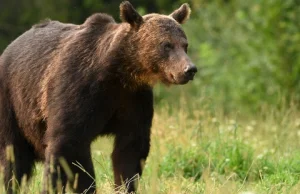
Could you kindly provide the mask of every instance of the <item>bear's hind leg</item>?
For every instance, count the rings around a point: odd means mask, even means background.
[[[6,140],[7,146],[1,146],[0,151],[0,161],[2,166],[4,170],[4,183],[8,194],[13,193],[17,193],[21,186],[22,178],[26,181],[28,181],[31,175],[34,164],[35,158],[33,147],[22,137],[17,137],[14,142],[7,142],[7,138]]]
[[[35,156],[33,147],[31,146],[21,133],[21,129],[19,127],[12,107],[7,94],[7,90],[4,89],[3,84],[0,79],[0,164],[4,171],[4,183],[8,194],[18,192],[18,189],[20,186],[22,178],[25,174],[27,176],[27,180],[29,179],[34,165]]]

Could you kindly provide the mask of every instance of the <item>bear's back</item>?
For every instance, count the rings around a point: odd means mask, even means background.
[[[55,21],[51,21],[49,20],[42,23],[34,25],[33,27],[24,33],[12,42],[5,50],[2,55],[3,59],[4,66],[12,66],[10,67],[24,65],[24,61],[27,64],[31,63],[31,65],[36,63],[32,63],[32,61],[46,57],[55,50],[58,46],[61,40],[69,34],[79,26],[71,24],[65,24]]]
[[[1,57],[3,59],[0,68],[7,68],[11,69],[18,68],[24,68],[28,69],[35,68],[34,66],[38,66],[43,65],[48,66],[46,62],[53,58],[53,54],[55,55],[54,51],[60,52],[62,51],[62,47],[71,42],[72,38],[78,35],[82,38],[76,38],[76,41],[81,43],[82,46],[86,46],[85,41],[95,42],[90,40],[95,35],[99,37],[106,32],[105,25],[111,23],[115,23],[114,19],[110,16],[105,14],[98,13],[87,18],[85,22],[81,25],[77,25],[73,24],[63,23],[56,21],[46,20],[40,23],[35,25],[30,29],[21,35],[10,44],[4,51]]]
[[[71,35],[74,30],[78,28],[78,25],[69,24],[65,24],[55,21],[48,21],[35,25],[12,42],[5,50],[1,56],[0,67],[0,80],[2,80],[3,87],[8,88],[10,95],[15,97],[17,96],[21,99],[27,100],[31,102],[23,108],[20,108],[22,103],[15,99],[13,103],[15,107],[19,107],[18,111],[24,113],[26,108],[33,113],[33,107],[36,107],[39,86],[49,65],[55,60],[55,53],[60,52],[59,48],[62,40]]]

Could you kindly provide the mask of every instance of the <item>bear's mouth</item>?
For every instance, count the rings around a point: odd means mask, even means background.
[[[170,76],[173,82],[174,80],[175,84],[177,81],[175,77],[171,72],[170,75]]]
[[[171,80],[171,83],[176,84],[182,85],[188,83],[188,82],[193,79],[191,79],[185,76],[177,77],[174,74],[170,73],[169,76]]]

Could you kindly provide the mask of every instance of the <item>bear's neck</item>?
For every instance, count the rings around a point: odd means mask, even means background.
[[[113,72],[115,78],[124,88],[137,89],[141,87],[153,87],[155,83],[151,82],[153,81],[149,79],[150,72],[147,71],[142,68],[142,64],[141,64],[133,59],[124,58],[123,56],[120,56],[119,60],[113,65],[115,68]],[[125,55],[128,56],[135,56],[133,55]]]
[[[153,82],[152,75],[153,73],[143,67],[142,63],[138,60],[137,55],[138,49],[136,45],[138,45],[138,39],[134,36],[135,32],[126,24],[120,24],[119,29],[116,30],[116,32],[112,38],[112,47],[117,44],[118,46],[109,49],[111,54],[109,54],[111,74],[109,74],[125,88],[136,89],[142,87],[153,87],[155,83]]]

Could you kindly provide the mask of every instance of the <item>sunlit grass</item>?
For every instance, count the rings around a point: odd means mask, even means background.
[[[176,110],[166,104],[157,106],[153,122],[151,150],[145,166],[144,173],[138,187],[139,193],[151,194],[206,193],[238,193],[242,194],[255,193],[297,193],[300,189],[300,148],[300,113],[294,106],[270,109],[266,109],[248,118],[244,115],[237,113],[225,116],[218,111],[211,111],[204,100],[193,105],[183,97],[178,99],[178,104]],[[97,182],[98,193],[113,193],[113,176],[110,156],[112,149],[113,137],[104,137],[97,140],[92,146],[92,150]],[[21,189],[22,193],[38,193],[42,185],[42,165],[38,164],[35,170],[35,175],[31,181],[30,185]],[[4,193],[3,185],[0,185],[0,192]]]

